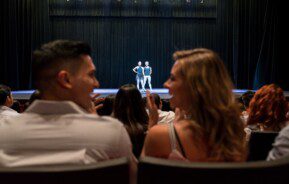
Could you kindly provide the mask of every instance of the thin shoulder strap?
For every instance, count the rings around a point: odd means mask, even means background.
[[[174,126],[173,125],[173,129],[176,136],[177,141],[180,147],[182,155],[186,158],[187,158],[182,144],[179,137],[177,132]]]
[[[176,137],[175,136],[173,123],[169,123],[169,134],[171,146],[171,149],[172,151],[176,149]]]
[[[173,150],[177,150],[176,140],[177,141],[179,145],[181,150],[181,154],[186,158],[186,153],[185,155],[184,149],[181,143],[178,135],[174,127],[173,121],[172,123],[169,123],[169,134],[171,146],[172,152]]]

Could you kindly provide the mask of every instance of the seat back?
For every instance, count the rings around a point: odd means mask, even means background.
[[[278,132],[267,132],[253,131],[251,134],[250,139],[248,144],[249,150],[248,158],[247,160],[249,161],[266,160],[267,157],[269,152],[272,148],[272,144],[273,144],[275,139],[278,134]]]
[[[220,184],[258,184],[280,184],[289,183],[289,157],[275,161],[263,161],[240,163],[192,163],[168,160],[147,157],[140,159],[138,173],[138,184],[173,184],[180,183],[185,184],[190,183],[205,184],[209,183]]]
[[[38,184],[79,184],[83,183],[87,184],[92,183],[129,183],[129,158],[120,158],[112,160],[105,161],[90,165],[74,166],[53,166],[29,167],[7,168],[0,168],[0,179],[1,183],[17,184],[21,183]]]

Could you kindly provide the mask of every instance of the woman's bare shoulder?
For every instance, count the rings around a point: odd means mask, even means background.
[[[144,144],[145,155],[148,156],[163,157],[167,157],[171,150],[169,140],[168,129],[168,125],[164,124],[160,124],[162,125],[156,125],[151,128],[148,133]]]

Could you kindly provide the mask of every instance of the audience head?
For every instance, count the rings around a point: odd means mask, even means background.
[[[132,84],[128,84],[122,86],[119,90],[116,95],[113,113],[114,117],[121,121],[124,125],[130,137],[131,141],[133,145],[133,152],[137,158],[140,155],[142,148],[145,136],[145,132],[147,131],[148,123],[149,118],[145,108],[145,106],[140,93],[136,86]]]
[[[111,94],[107,96],[106,96],[103,102],[102,101],[103,107],[97,110],[97,113],[100,115],[105,115],[110,116],[112,114],[113,110],[113,108],[116,94],[115,96],[115,94]]]
[[[280,129],[286,124],[284,124],[288,119],[286,118],[286,114],[288,111],[288,104],[284,96],[283,91],[281,88],[274,84],[269,84],[271,85],[266,85],[259,89],[255,94],[250,103],[249,108],[249,116],[247,124],[250,125],[256,124],[255,125],[259,126],[260,129],[276,131],[280,131]]]
[[[239,108],[232,93],[233,85],[225,66],[219,56],[214,52],[208,49],[202,48],[180,51],[175,52],[173,56],[175,63],[172,68],[170,78],[165,82],[164,86],[169,89],[170,96],[172,96],[170,102],[173,109],[177,107],[184,111],[192,121],[193,128],[196,134],[202,134],[198,137],[206,137],[212,160],[240,160],[244,159],[244,154],[245,148],[244,144],[245,136],[243,129],[243,124],[239,116]]]
[[[22,111],[21,105],[19,101],[18,100],[14,100],[12,106],[10,108],[14,110],[19,113],[23,112]]]
[[[159,95],[155,93],[152,93],[151,96],[153,97],[154,101],[158,108],[158,109],[162,109],[162,103],[161,99]]]
[[[250,91],[245,92],[244,95],[243,93],[241,97],[242,103],[244,106],[245,110],[249,108],[249,106],[250,102],[253,97],[255,93],[256,92]]]
[[[134,84],[127,84],[122,86],[121,87],[117,93],[115,99],[115,101],[113,113],[116,118],[120,120],[124,124],[126,128],[131,127],[132,127],[131,132],[129,132],[130,135],[138,132],[133,132],[135,131],[143,131],[144,127],[146,127],[148,122],[148,115],[145,109],[145,106],[143,102],[142,97],[139,91]]]
[[[92,93],[94,88],[98,87],[99,84],[95,77],[95,67],[90,56],[91,52],[91,49],[89,45],[83,42],[78,41],[60,40],[56,40],[43,45],[41,48],[33,53],[33,78],[37,89],[41,91],[41,99],[61,101],[66,100],[73,101],[77,104],[85,109],[89,109],[91,106],[91,100],[90,93]]]
[[[13,104],[13,98],[11,92],[11,88],[5,85],[0,85],[0,106],[4,106],[11,107]]]
[[[29,104],[31,105],[35,100],[40,99],[41,99],[41,94],[39,90],[35,90],[31,95],[29,99]]]

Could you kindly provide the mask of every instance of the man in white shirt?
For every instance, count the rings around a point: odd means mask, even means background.
[[[273,147],[271,151],[270,151],[268,155],[267,160],[276,160],[284,157],[289,156],[289,122],[288,122],[286,127],[285,127],[281,130],[276,138],[274,144],[273,142]]]
[[[87,164],[120,157],[131,157],[132,155],[130,139],[124,127],[119,121],[112,118],[99,116],[89,112],[95,112],[95,108],[92,102],[91,94],[94,88],[99,87],[99,83],[95,77],[95,71],[96,69],[90,56],[90,46],[83,42],[62,40],[57,40],[44,45],[33,53],[33,77],[36,87],[41,93],[41,100],[34,101],[30,107],[22,114],[18,116],[8,118],[0,121],[0,166],[13,167],[19,166],[44,165],[83,164]]]
[[[18,115],[19,113],[14,110],[10,108],[13,104],[13,98],[12,96],[10,87],[9,87],[5,85],[0,85],[0,120],[4,118],[6,118],[12,116]]]
[[[158,108],[158,122],[157,122],[158,124],[171,123],[174,121],[175,117],[175,113],[172,111],[164,111],[160,110],[162,109],[162,102],[159,95],[154,93],[150,95],[154,98],[155,103]]]

